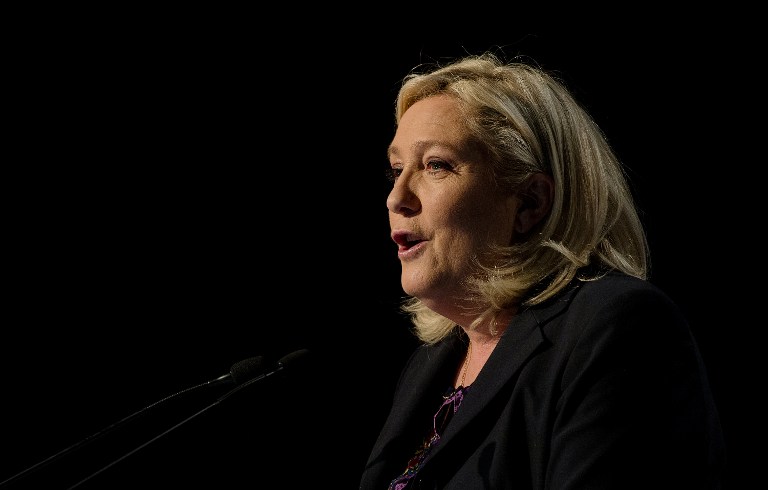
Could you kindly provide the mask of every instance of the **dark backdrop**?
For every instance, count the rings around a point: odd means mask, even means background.
[[[4,339],[1,352],[4,394],[0,439],[5,453],[0,481],[172,394],[227,373],[236,361],[260,355],[269,365],[297,349],[309,349],[308,361],[255,384],[213,406],[221,390],[207,389],[173,400],[21,480],[52,478],[69,485],[95,472],[198,411],[203,412],[90,479],[82,488],[153,485],[269,488],[268,481],[285,481],[279,488],[354,488],[386,412],[399,369],[415,343],[395,306],[401,294],[395,247],[389,240],[386,210],[385,150],[393,133],[393,101],[401,78],[415,65],[486,49],[528,58],[560,74],[601,125],[625,164],[647,226],[652,249],[653,281],[667,291],[687,313],[708,367],[730,447],[729,479],[736,489],[751,460],[743,441],[754,422],[742,411],[745,380],[739,332],[747,323],[735,305],[747,297],[752,231],[735,223],[749,222],[751,169],[757,155],[742,121],[749,108],[748,53],[756,41],[741,33],[727,38],[703,27],[695,31],[653,27],[643,33],[595,30],[567,34],[518,29],[446,38],[441,28],[424,28],[424,36],[371,32],[362,27],[346,33],[265,38],[253,24],[204,17],[122,22],[110,17],[97,24],[81,22],[46,33],[58,15],[53,11],[26,35],[10,78],[19,84],[10,96],[17,109],[9,136],[17,151],[6,157],[7,181]]]

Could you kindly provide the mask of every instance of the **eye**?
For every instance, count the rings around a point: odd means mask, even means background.
[[[445,162],[441,160],[429,160],[425,165],[426,170],[431,171],[429,172],[435,173],[441,171],[447,171],[451,170],[451,166]]]
[[[389,181],[393,183],[394,183],[401,174],[402,172],[402,168],[392,167],[394,168],[387,168],[386,171],[386,176]]]

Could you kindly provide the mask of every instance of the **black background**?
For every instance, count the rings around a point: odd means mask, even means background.
[[[239,392],[90,479],[81,488],[147,487],[151,485],[270,488],[336,487],[354,488],[386,412],[399,369],[415,343],[395,306],[401,294],[395,246],[389,241],[386,209],[385,150],[393,134],[393,101],[401,79],[413,66],[489,49],[510,57],[521,55],[560,75],[599,123],[625,164],[647,227],[652,250],[652,280],[670,294],[687,314],[707,364],[729,444],[729,488],[739,488],[753,462],[746,442],[754,424],[745,395],[753,387],[744,363],[755,309],[738,306],[755,298],[758,193],[751,190],[764,159],[752,120],[756,75],[750,61],[758,40],[747,28],[728,35],[713,27],[645,24],[642,29],[586,29],[569,32],[516,28],[463,30],[398,22],[380,29],[318,23],[312,31],[293,26],[275,35],[271,19],[200,11],[193,15],[129,16],[102,13],[99,21],[58,22],[59,11],[25,19],[28,28],[13,43],[10,142],[14,150],[6,155],[4,340],[1,349],[4,395],[0,440],[4,450],[1,481],[169,395],[227,373],[235,362],[257,355],[272,363],[297,349],[309,349],[307,361]],[[176,400],[20,480],[55,479],[63,487],[82,479],[214,401],[221,392],[210,390]]]

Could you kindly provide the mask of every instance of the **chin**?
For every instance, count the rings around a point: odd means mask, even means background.
[[[407,295],[412,296],[419,296],[422,291],[421,288],[415,287],[415,285],[407,281],[401,281],[401,286],[403,290]]]
[[[413,297],[417,297],[421,299],[431,297],[435,295],[434,288],[431,288],[426,285],[422,284],[416,284],[403,281],[401,284],[403,291],[409,296]]]

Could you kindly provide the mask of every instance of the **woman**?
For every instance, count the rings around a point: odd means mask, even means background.
[[[388,417],[373,448],[361,479],[360,489],[452,489],[719,488],[724,458],[723,437],[704,366],[685,318],[669,298],[648,281],[648,248],[645,233],[619,161],[596,124],[556,78],[531,65],[504,62],[489,53],[407,76],[396,100],[396,132],[388,150],[393,186],[387,200],[391,232],[402,267],[401,284],[409,298],[403,305],[421,342],[401,373]]]

